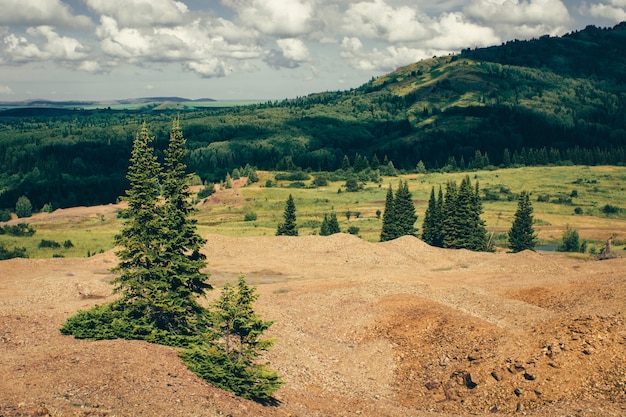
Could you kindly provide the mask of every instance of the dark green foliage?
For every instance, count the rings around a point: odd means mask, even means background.
[[[25,223],[19,223],[15,225],[4,225],[0,230],[0,234],[5,234],[18,237],[29,237],[35,235],[36,229],[32,225]]]
[[[390,185],[386,198],[385,210],[383,216],[383,224],[380,239],[381,242],[395,239],[407,235],[415,235],[416,231],[414,225],[417,219],[415,208],[410,191],[409,191],[407,182],[400,181],[398,189],[394,195]]]
[[[38,246],[40,248],[60,248],[61,246],[61,244],[55,241],[51,240],[42,239],[39,243]]]
[[[442,247],[443,243],[442,225],[443,217],[442,208],[443,210],[443,196],[441,186],[439,189],[439,201],[435,197],[435,190],[433,186],[426,211],[424,217],[422,237],[422,240],[432,246]]]
[[[74,247],[74,244],[70,241],[72,240],[66,240],[63,242],[63,246],[66,250],[67,249]]]
[[[313,183],[314,184],[321,187],[322,186],[327,186],[328,184],[328,178],[327,174],[319,174],[314,178]]]
[[[298,230],[296,222],[296,209],[294,200],[291,194],[290,194],[286,202],[284,214],[283,215],[284,219],[284,223],[278,224],[276,235],[279,236],[298,236]]]
[[[347,232],[352,235],[358,235],[360,231],[360,228],[356,226],[349,226]]]
[[[409,190],[407,181],[400,182],[399,186],[394,198],[393,210],[395,211],[396,229],[397,237],[408,235],[413,236],[417,233],[414,225],[417,220],[416,210],[412,199],[412,195]]]
[[[562,236],[562,243],[558,246],[557,250],[561,252],[579,252],[581,249],[581,245],[579,233],[575,230],[570,228],[568,225]]]
[[[14,249],[12,250],[7,249],[4,245],[0,244],[0,260],[5,260],[15,258],[28,258],[26,251],[26,248],[22,247],[23,248],[14,247]]]
[[[215,184],[211,183],[208,183],[210,184],[207,184],[198,192],[197,196],[199,199],[203,199],[208,197],[214,193],[215,193]]]
[[[337,217],[335,212],[331,212],[329,216],[327,213],[325,213],[323,219],[320,229],[320,235],[325,236],[335,234],[341,232]]]
[[[257,220],[257,214],[253,212],[249,212],[251,213],[246,213],[244,216],[244,221],[253,221]]]
[[[207,338],[211,343],[192,347],[181,354],[184,362],[198,375],[215,385],[243,397],[263,402],[271,400],[271,396],[282,384],[280,377],[265,364],[258,363],[258,357],[261,352],[269,349],[273,344],[273,340],[262,339],[262,334],[272,325],[272,321],[264,321],[253,311],[253,304],[258,298],[254,287],[248,286],[243,276],[240,276],[236,287],[226,284],[219,298],[212,303],[211,314],[211,329]]]
[[[530,201],[529,193],[522,191],[520,195],[517,208],[512,226],[508,233],[508,238],[510,247],[513,252],[519,252],[525,250],[533,250],[537,243],[537,238],[533,226],[533,209],[532,204]]]
[[[457,249],[467,249],[475,251],[482,251],[489,250],[487,234],[484,221],[479,217],[482,213],[482,204],[479,197],[479,189],[478,182],[473,189],[468,175],[462,181],[460,187],[457,189],[456,183],[448,183],[443,208],[443,220],[442,225],[443,243],[443,247]]]
[[[610,204],[606,204],[606,205],[602,207],[602,212],[606,214],[615,214],[620,212],[622,210],[618,207]]]
[[[17,201],[15,207],[15,212],[18,218],[30,217],[32,215],[33,209],[31,202],[26,196],[20,196]]]
[[[1,210],[0,211],[0,222],[6,222],[11,220],[11,212],[7,209],[3,209]]]
[[[390,183],[386,196],[386,200],[383,215],[383,221],[380,238],[380,241],[383,242],[395,239],[398,235],[397,230],[394,206],[394,197],[392,188]]]
[[[356,192],[360,191],[363,187],[358,181],[356,178],[350,178],[345,182],[346,191],[351,192]]]

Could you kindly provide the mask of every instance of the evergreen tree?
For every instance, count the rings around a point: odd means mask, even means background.
[[[335,212],[331,212],[331,213],[328,220],[328,227],[329,235],[335,234],[341,232],[337,217]]]
[[[386,197],[386,201],[383,216],[383,223],[381,231],[380,240],[382,242],[391,240],[397,237],[396,227],[396,223],[394,205],[394,197],[392,188],[390,183]]]
[[[400,181],[397,192],[396,192],[393,205],[394,215],[396,223],[396,238],[407,235],[415,236],[416,231],[414,225],[417,220],[416,210],[412,199],[412,195],[409,190],[407,181]]]
[[[296,223],[296,209],[295,205],[294,200],[291,194],[290,194],[286,202],[284,214],[284,223],[278,225],[276,236],[280,236],[282,235],[287,236],[298,236],[298,231]]]
[[[441,224],[442,214],[435,195],[435,189],[433,186],[424,217],[422,237],[422,240],[432,246],[440,246],[439,238],[441,235]]]
[[[329,222],[328,215],[327,213],[324,213],[323,218],[323,220],[320,227],[320,235],[323,236],[329,236],[330,234],[328,222]]]
[[[264,402],[271,402],[271,395],[283,384],[278,374],[265,364],[259,363],[258,358],[261,352],[269,349],[273,344],[273,340],[262,338],[263,333],[272,325],[272,321],[264,321],[254,312],[253,305],[258,297],[254,287],[249,287],[243,276],[240,276],[236,288],[226,283],[219,298],[212,303],[212,333],[209,337],[213,343],[188,349],[181,354],[183,361],[197,374],[214,385],[248,399]]]
[[[191,198],[188,186],[192,176],[186,172],[187,168],[183,161],[186,153],[185,148],[186,141],[182,133],[179,119],[173,119],[168,147],[165,151],[164,172],[162,183],[162,195],[164,200],[163,211],[163,223],[162,227],[165,234],[162,248],[166,262],[167,276],[169,283],[168,291],[163,293],[164,298],[168,301],[168,308],[175,317],[185,317],[189,314],[203,314],[203,309],[196,303],[196,297],[203,296],[206,290],[212,287],[207,283],[208,275],[200,271],[206,266],[206,256],[199,251],[206,242],[198,233],[195,219],[189,218],[195,211],[191,204]],[[194,318],[190,315],[188,319]]]
[[[462,248],[477,251],[487,250],[488,243],[487,234],[484,222],[480,217],[482,213],[482,205],[478,193],[479,191],[478,182],[473,189],[468,175],[462,181],[460,186],[457,191],[456,183],[448,183],[446,196],[443,213],[444,217],[443,222],[443,247],[458,249]]]
[[[508,236],[510,247],[513,252],[519,252],[525,250],[533,250],[537,242],[536,235],[533,228],[533,209],[529,195],[526,191],[522,191],[518,201],[518,205],[513,222],[512,227],[509,231]]]

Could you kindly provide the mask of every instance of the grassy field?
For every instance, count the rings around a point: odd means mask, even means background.
[[[382,221],[376,213],[383,211],[386,193],[390,184],[396,190],[400,179],[408,181],[419,217],[416,225],[420,230],[431,189],[445,186],[448,181],[459,182],[466,175],[470,176],[472,183],[479,182],[482,195],[486,194],[490,197],[484,201],[484,219],[496,245],[506,247],[506,233],[510,227],[517,207],[517,196],[523,189],[530,192],[535,214],[536,229],[542,244],[548,245],[558,243],[566,226],[578,230],[582,239],[589,240],[589,246],[599,250],[608,238],[613,237],[618,247],[623,247],[626,237],[626,167],[601,166],[597,167],[537,167],[454,173],[412,174],[399,177],[385,177],[381,183],[367,183],[361,192],[346,192],[343,181],[330,183],[326,187],[290,188],[290,181],[278,181],[275,187],[265,187],[266,179],[274,179],[274,173],[259,172],[260,181],[250,186],[222,190],[198,204],[197,220],[200,233],[239,236],[275,235],[277,224],[282,223],[285,201],[290,193],[294,196],[300,235],[318,234],[324,213],[336,212],[342,231],[358,227],[358,235],[369,241],[378,241]],[[38,215],[30,219],[37,231],[33,237],[16,237],[0,234],[0,243],[9,249],[25,246],[30,257],[50,257],[55,256],[82,257],[112,248],[114,235],[119,230],[120,222],[110,208],[106,215],[94,210],[85,216]],[[42,240],[57,241],[61,248],[39,248]],[[62,247],[67,239],[74,245],[69,248]]]

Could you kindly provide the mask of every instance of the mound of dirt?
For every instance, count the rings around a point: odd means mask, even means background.
[[[290,416],[440,416],[518,414],[533,416],[621,416],[626,414],[626,332],[624,309],[626,294],[626,260],[590,261],[543,253],[479,253],[432,248],[412,236],[385,243],[370,243],[353,236],[343,234],[330,236],[234,238],[210,235],[204,249],[209,261],[210,280],[216,288],[242,274],[259,289],[258,313],[275,322],[267,335],[276,339],[276,346],[263,357],[282,375],[285,384],[276,395],[280,405],[264,407],[224,392],[195,377],[178,359],[176,349],[137,341],[84,341],[61,335],[58,330],[66,318],[80,309],[112,300],[109,269],[118,262],[112,252],[85,259],[13,260],[0,262],[0,376],[0,416]]]

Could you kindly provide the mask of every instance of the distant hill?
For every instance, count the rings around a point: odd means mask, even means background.
[[[0,113],[0,203],[0,207],[12,207],[19,195],[28,195],[37,208],[48,202],[55,206],[87,205],[110,202],[123,193],[130,143],[144,120],[157,138],[156,144],[160,151],[167,141],[170,120],[163,114],[184,111],[182,123],[189,150],[187,166],[205,181],[219,181],[231,170],[250,164],[262,169],[329,171],[341,170],[342,175],[355,175],[365,181],[395,169],[414,170],[421,160],[424,169],[449,171],[497,166],[564,164],[626,164],[626,22],[611,28],[588,27],[561,37],[546,36],[526,41],[514,40],[495,47],[466,50],[459,54],[432,58],[408,65],[348,91],[323,92],[301,97],[246,106],[194,106],[175,97],[143,98],[117,108],[83,111],[84,102],[66,102],[62,112],[47,113],[34,106],[25,113]]]
[[[210,98],[190,99],[178,97],[144,97],[142,98],[132,98],[116,100],[90,101],[57,101],[41,99],[37,99],[17,101],[0,101],[0,107],[49,107],[62,108],[73,107],[77,108],[91,106],[107,106],[123,104],[135,104],[158,103],[180,103],[211,102],[216,100]]]

